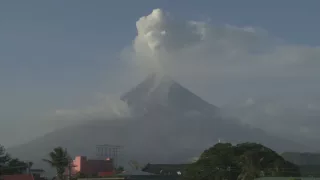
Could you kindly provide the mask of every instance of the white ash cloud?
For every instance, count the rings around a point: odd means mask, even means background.
[[[101,93],[98,93],[96,97],[98,99],[95,104],[76,109],[59,109],[55,111],[55,117],[59,119],[60,118],[71,120],[85,120],[106,119],[123,118],[130,117],[131,113],[131,111],[126,102],[123,101],[119,98],[115,96],[106,95]]]
[[[202,40],[203,36],[199,30],[197,24],[191,22],[187,22],[179,21],[173,18],[170,14],[166,13],[159,9],[154,9],[150,15],[142,17],[136,22],[136,26],[138,34],[134,42],[135,51],[139,52],[153,55],[159,51],[164,50],[170,52],[178,50],[189,45],[197,42]],[[151,52],[146,52],[149,50]]]
[[[304,73],[300,75],[314,75],[315,71],[314,65],[319,66],[320,48],[301,45],[296,45],[288,44],[268,34],[266,30],[260,28],[250,27],[238,27],[230,25],[214,25],[209,22],[203,21],[186,21],[174,18],[172,15],[160,9],[155,9],[149,15],[141,17],[136,23],[137,35],[134,40],[133,47],[135,56],[134,58],[143,68],[160,69],[170,74],[189,73],[194,73],[207,74],[207,76],[217,75],[230,77],[247,76],[252,74],[260,76],[296,76],[295,72]]]

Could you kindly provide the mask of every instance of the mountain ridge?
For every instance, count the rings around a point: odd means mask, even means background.
[[[212,114],[218,112],[218,107],[208,103],[198,96],[194,94],[189,90],[179,84],[170,77],[162,74],[153,73],[148,75],[146,79],[121,97],[121,100],[127,102],[129,107],[139,114],[142,114],[151,109],[156,108],[160,106],[169,108],[180,113],[186,113],[190,111],[199,111],[202,113],[214,115]]]

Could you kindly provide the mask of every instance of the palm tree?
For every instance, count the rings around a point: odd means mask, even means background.
[[[50,159],[44,159],[42,160],[46,162],[56,169],[57,173],[57,176],[59,180],[63,180],[63,176],[66,168],[68,167],[69,163],[69,158],[70,160],[67,150],[62,148],[63,147],[55,147],[52,152],[49,153],[49,155]]]

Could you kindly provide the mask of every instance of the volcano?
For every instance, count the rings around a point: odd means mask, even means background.
[[[135,160],[142,163],[185,163],[191,159],[200,155],[203,150],[213,145],[219,141],[235,143],[246,142],[259,142],[277,151],[298,151],[305,150],[308,148],[293,142],[269,135],[260,129],[252,128],[245,124],[240,123],[236,118],[228,118],[221,115],[219,108],[205,101],[167,76],[154,73],[149,75],[146,79],[121,97],[122,100],[127,103],[132,111],[132,116],[125,118],[104,119],[88,120],[83,123],[75,124],[47,134],[25,144],[8,149],[12,155],[20,158],[33,161],[36,167],[47,167],[41,160],[56,146],[66,147],[71,155],[84,155],[90,157],[95,157],[95,146],[99,144],[111,144],[124,146],[119,158],[120,164],[125,166],[129,160]]]
[[[153,112],[155,113],[164,110],[168,113],[181,114],[196,112],[200,114],[207,115],[215,116],[218,112],[218,108],[208,103],[182,86],[178,83],[173,80],[168,76],[155,73],[151,73],[145,80],[130,91],[123,95],[121,99],[126,102],[134,113],[135,116],[147,113]]]

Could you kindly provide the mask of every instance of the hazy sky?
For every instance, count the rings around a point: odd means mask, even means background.
[[[53,120],[56,113],[63,109],[79,109],[92,106],[101,101],[100,94],[118,95],[135,85],[141,77],[137,72],[142,63],[129,63],[133,52],[136,56],[141,44],[154,40],[165,48],[177,48],[181,53],[167,53],[162,57],[178,59],[171,62],[161,62],[163,67],[173,67],[169,70],[183,84],[211,103],[219,105],[227,104],[237,98],[244,99],[259,96],[298,94],[302,96],[307,95],[310,100],[319,97],[320,88],[319,83],[320,52],[318,47],[320,42],[320,26],[318,22],[320,1],[314,0],[305,1],[297,0],[271,0],[265,1],[247,0],[237,1],[225,0],[221,1],[207,0],[196,1],[192,0],[163,0],[159,1],[141,0],[130,1],[126,0],[102,0],[90,1],[80,0],[30,1],[2,0],[0,6],[0,143],[8,146],[26,141],[49,129],[47,122]],[[171,15],[158,16],[164,19],[146,19],[137,25],[142,28],[138,34],[136,24],[140,17],[147,16],[156,8],[160,8],[163,12]],[[203,25],[207,33],[205,37],[190,38],[194,32],[188,29],[191,21],[196,22],[195,29]],[[161,27],[166,32],[173,32],[170,38],[157,37],[152,34],[144,41],[146,29],[147,28],[161,36]],[[184,45],[203,47],[203,52],[196,49],[185,49]],[[228,50],[236,50],[235,57],[224,56],[232,51]],[[179,68],[182,59],[186,59],[186,65]],[[221,48],[214,49],[206,48],[216,46]],[[257,65],[255,59],[262,60]],[[227,51],[218,56],[221,50]],[[168,21],[167,17],[176,17]],[[271,52],[258,53],[262,50]],[[233,69],[234,62],[238,67]],[[203,73],[196,73],[198,69]],[[195,71],[190,73],[189,68]],[[220,67],[215,69],[210,66]],[[207,59],[213,59],[213,63]]]

